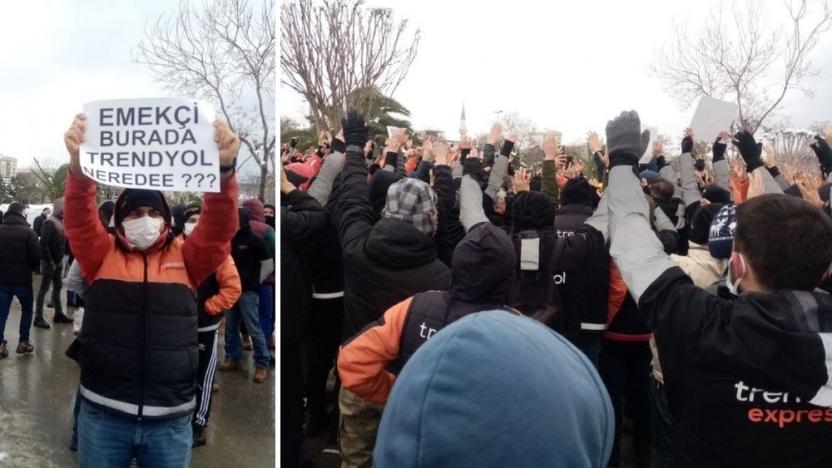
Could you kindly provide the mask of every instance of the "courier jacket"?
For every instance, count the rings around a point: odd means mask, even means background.
[[[832,299],[826,294],[803,291],[776,291],[770,294],[744,293],[732,301],[711,294],[695,285],[682,269],[674,265],[650,230],[645,202],[637,179],[628,166],[619,166],[610,170],[609,209],[612,244],[610,250],[641,313],[654,333],[673,422],[673,465],[683,467],[832,467],[832,389]],[[764,167],[760,167],[764,178],[771,177]]]
[[[197,290],[198,322],[198,333],[216,331],[219,327],[219,323],[223,316],[223,312],[232,308],[241,294],[241,282],[236,266],[232,257],[228,256],[216,271],[200,284]]]
[[[385,405],[398,374],[413,354],[429,339],[445,327],[465,316],[478,311],[503,310],[518,314],[506,306],[498,304],[470,304],[454,301],[450,291],[427,291],[406,299],[387,310],[382,317],[346,343],[340,350],[337,365],[343,387],[375,405]]]
[[[65,225],[66,233],[85,281],[89,286],[85,298],[85,315],[80,336],[79,360],[81,367],[81,395],[89,402],[121,415],[134,418],[169,418],[190,414],[194,409],[198,365],[196,288],[229,256],[231,239],[237,227],[237,184],[234,177],[221,182],[221,193],[206,193],[199,228],[185,241],[170,236],[167,223],[158,242],[144,252],[132,251],[117,228],[115,236],[110,236],[99,221],[96,203],[96,184],[85,176],[69,175],[66,182],[65,205]],[[163,214],[169,221],[171,212],[165,204]],[[123,201],[120,196],[115,207],[117,213]]]

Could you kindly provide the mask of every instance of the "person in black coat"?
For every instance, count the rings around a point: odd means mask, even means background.
[[[0,359],[7,357],[8,353],[4,334],[5,326],[13,298],[16,296],[22,307],[22,313],[19,330],[19,344],[17,348],[17,353],[31,353],[35,348],[30,342],[29,336],[33,313],[33,303],[32,272],[37,270],[40,260],[40,249],[35,231],[30,228],[23,214],[25,207],[19,203],[12,203],[5,214],[4,222],[0,227]]]
[[[254,383],[263,383],[267,377],[270,358],[267,342],[259,323],[259,298],[258,289],[261,282],[261,264],[271,256],[265,241],[251,230],[249,213],[241,207],[238,211],[239,219],[239,229],[231,241],[231,253],[239,274],[242,293],[234,307],[226,313],[226,329],[225,333],[226,359],[218,368],[222,371],[239,370],[243,352],[239,324],[244,322],[252,341],[255,365]]]
[[[319,236],[331,225],[327,211],[307,193],[295,188],[284,171],[281,171],[281,227],[280,232],[281,252],[281,334],[280,338],[281,348],[281,465],[286,466],[299,466],[301,459],[301,448],[303,441],[304,411],[303,407],[304,387],[303,351],[302,342],[311,306],[313,290],[312,282],[308,276],[325,267],[315,264],[315,268],[309,269],[303,253],[321,248],[326,253],[332,247],[319,243]],[[337,238],[329,239],[338,249],[337,258],[327,257],[334,265],[329,269],[343,275],[343,270],[340,266],[340,250]],[[309,363],[309,379],[314,381],[315,363]],[[314,403],[310,397],[310,406]]]
[[[74,322],[63,313],[60,295],[62,284],[63,260],[67,242],[63,226],[63,198],[54,201],[54,213],[43,222],[40,227],[40,240],[42,256],[41,273],[42,274],[40,287],[37,296],[34,326],[46,329],[51,328],[43,316],[44,299],[51,286],[52,290],[51,300],[55,311],[53,319],[55,323],[70,323]]]
[[[50,215],[51,210],[48,207],[43,209],[41,214],[35,219],[32,226],[34,231],[36,235],[41,236],[42,225],[44,222]]]
[[[375,224],[367,180],[367,170],[363,148],[368,138],[368,131],[360,114],[352,112],[341,122],[346,145],[346,156],[340,184],[331,194],[328,206],[337,221],[344,262],[345,293],[344,300],[345,312],[342,342],[346,341],[366,326],[381,317],[387,309],[406,298],[427,290],[447,290],[450,286],[450,269],[437,258],[437,248],[432,238],[437,225],[436,195],[429,185],[420,180],[408,178],[397,181],[388,188],[386,203],[381,215],[382,219]],[[371,448],[382,409],[342,389],[339,395],[339,406],[341,410],[341,456],[346,464],[368,465],[372,457]]]

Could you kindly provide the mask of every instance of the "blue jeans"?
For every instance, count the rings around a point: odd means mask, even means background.
[[[147,420],[139,421],[133,418],[119,416],[98,408],[82,398],[78,418],[78,459],[82,468],[128,468],[134,456],[139,467],[158,468],[188,468],[191,459],[192,431],[189,415],[163,420]]]
[[[240,332],[240,321],[244,322],[252,342],[256,367],[268,367],[270,362],[270,355],[259,320],[259,296],[257,291],[244,291],[233,308],[225,313],[225,348],[227,360],[240,361],[243,353]]]
[[[274,295],[273,285],[266,283],[262,283],[258,289],[259,299],[259,322],[268,346],[269,338],[272,334],[272,323],[274,311],[274,303],[273,299]]]
[[[28,341],[33,318],[33,291],[31,283],[27,285],[15,286],[0,286],[0,342],[5,340],[4,334],[6,322],[9,314],[13,298],[16,296],[21,305],[22,313],[19,329],[19,341]]]

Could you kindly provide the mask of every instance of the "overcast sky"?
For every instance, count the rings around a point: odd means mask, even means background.
[[[0,154],[18,157],[20,167],[30,165],[33,156],[57,166],[67,161],[68,156],[63,144],[63,134],[85,102],[102,99],[157,97],[174,95],[154,83],[147,67],[131,62],[131,52],[143,38],[146,23],[157,19],[161,14],[177,10],[177,0],[144,0],[140,2],[128,0],[30,0],[9,2],[0,16],[0,111]],[[257,169],[251,162],[246,169]]]
[[[680,110],[647,70],[655,49],[672,36],[674,17],[694,28],[717,1],[679,1],[657,0],[633,2],[591,0],[579,2],[543,2],[532,0],[514,0],[494,3],[438,0],[407,1],[368,0],[368,5],[392,7],[399,18],[408,18],[413,26],[422,30],[422,42],[409,74],[394,97],[411,110],[415,129],[434,128],[445,130],[453,139],[458,136],[460,108],[465,101],[469,134],[485,133],[495,117],[495,111],[514,112],[532,120],[537,127],[561,130],[567,143],[584,138],[587,130],[603,131],[606,121],[624,109],[638,109],[644,123],[658,127],[662,134],[679,134],[690,121],[694,109]],[[788,96],[781,113],[790,116],[793,125],[801,126],[832,117],[832,33],[828,32],[812,54],[815,64],[824,68],[824,73],[808,82],[817,91],[814,99],[805,98],[799,91]],[[281,85],[277,97],[280,112],[301,121],[307,106],[296,93]],[[785,12],[781,2],[767,2],[770,23],[784,16]]]

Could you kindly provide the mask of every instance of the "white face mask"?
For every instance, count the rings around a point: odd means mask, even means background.
[[[190,236],[193,231],[197,225],[197,223],[191,223],[189,222],[184,224],[183,228],[183,232],[186,236]]]
[[[732,295],[737,296],[739,295],[739,287],[742,281],[742,278],[733,278],[732,262],[729,261],[727,274],[726,277],[726,285]],[[739,258],[744,270],[746,266],[743,255],[738,255]]]
[[[130,244],[140,251],[144,251],[156,242],[159,237],[164,221],[161,217],[155,218],[148,216],[142,216],[142,217],[130,220],[123,221],[122,224],[125,236]]]

